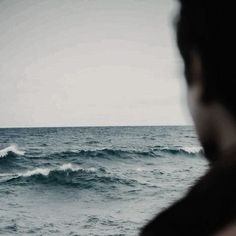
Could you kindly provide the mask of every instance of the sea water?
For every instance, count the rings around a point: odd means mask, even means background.
[[[141,227],[150,219],[177,199],[183,196],[187,190],[207,169],[207,163],[202,155],[202,151],[193,128],[188,126],[157,127],[92,127],[70,128],[34,128],[0,129],[0,235],[68,235],[73,236],[78,235],[82,236],[93,235],[137,235]]]

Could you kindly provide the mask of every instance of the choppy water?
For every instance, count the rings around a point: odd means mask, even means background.
[[[176,199],[183,195],[186,190],[207,168],[207,164],[201,156],[201,150],[192,127],[92,127],[90,128],[41,128],[19,129],[0,129],[0,234],[7,235],[93,235],[135,235],[147,220]]]

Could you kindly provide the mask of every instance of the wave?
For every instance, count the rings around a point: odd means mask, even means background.
[[[95,140],[90,140],[92,141],[87,141],[83,144],[89,145],[93,145],[100,144],[100,142]]]
[[[157,157],[161,157],[164,153],[172,155],[199,155],[204,153],[201,147],[170,147],[156,146],[147,150],[140,150],[142,151],[134,150],[111,149],[108,148],[91,150],[82,150],[68,151],[57,153],[55,153],[45,157],[41,156],[40,158],[54,159],[55,158],[73,158],[73,157],[77,159],[78,157],[85,158],[102,158],[107,159],[122,158],[131,159],[129,158]],[[26,153],[23,151],[18,149],[16,145],[12,145],[8,147],[0,150],[0,158],[13,157],[22,156]]]
[[[157,151],[158,151],[167,153],[177,155],[177,154],[194,155],[199,155],[203,154],[203,149],[200,147],[175,147],[171,148],[167,147],[159,147],[152,150]]]
[[[106,149],[87,150],[69,151],[58,153],[53,154],[53,157],[64,157],[62,158],[70,157],[74,157],[79,158],[77,157],[86,158],[102,158],[107,159],[122,158],[142,157],[147,156],[156,156],[154,155],[156,154],[151,151],[140,151],[130,150],[112,149],[108,149],[104,148]]]
[[[0,151],[0,158],[13,157],[18,156],[22,156],[26,153],[25,152],[18,149],[16,145],[10,145],[10,146],[5,148],[1,150]]]
[[[150,149],[146,151],[129,150],[113,149],[106,149],[86,150],[70,151],[58,153],[53,154],[54,157],[59,157],[68,158],[72,157],[79,158],[77,157],[86,158],[102,158],[107,159],[114,160],[114,158],[123,158],[127,159],[136,158],[157,157],[161,157],[165,154],[174,155],[187,155],[192,156],[199,155],[203,154],[203,151],[201,147],[167,147],[157,146],[155,147]]]
[[[183,150],[181,151],[184,151],[189,154],[203,154],[203,150],[202,147],[185,147],[181,149]]]
[[[63,172],[69,171],[73,172],[80,171],[84,171],[93,172],[97,170],[95,168],[91,168],[85,169],[81,167],[73,165],[74,164],[68,163],[68,164],[64,164],[60,166],[57,168],[52,169],[48,168],[37,168],[26,172],[21,174],[18,174],[19,177],[30,177],[35,175],[39,175],[48,176],[51,172],[56,171],[65,171]]]
[[[108,187],[113,183],[115,187],[118,184],[132,185],[137,181],[122,178],[107,172],[104,168],[83,168],[77,165],[69,163],[68,164],[64,164],[58,167],[50,168],[38,168],[21,173],[10,176],[12,177],[6,176],[10,178],[3,182],[11,183],[30,184],[28,183],[36,184],[34,183],[45,184],[57,185],[78,186],[84,188],[96,188],[101,191],[103,188]]]

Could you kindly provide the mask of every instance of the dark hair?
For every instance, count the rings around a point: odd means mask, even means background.
[[[177,40],[179,48],[185,64],[185,74],[188,82],[191,86],[191,78],[189,69],[190,63],[190,55],[193,51],[197,52],[201,60],[203,68],[203,73],[204,93],[205,101],[217,100],[227,108],[234,116],[236,119],[236,65],[236,11],[234,1],[202,0],[180,0],[181,7],[177,25]]]

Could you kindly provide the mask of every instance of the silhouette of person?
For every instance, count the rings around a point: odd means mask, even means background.
[[[236,54],[236,12],[234,2],[230,1],[224,2],[216,0],[180,0],[180,11],[176,26],[177,30],[177,43],[185,65],[185,76],[187,84],[187,99],[196,130],[205,153],[205,157],[209,160],[210,167],[207,173],[197,181],[184,197],[159,214],[143,228],[140,235],[145,236],[161,235],[202,236],[214,235],[219,236],[229,236],[236,235],[236,85],[236,64],[235,60]]]

